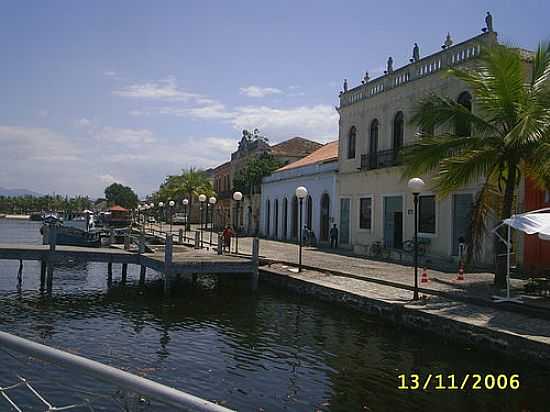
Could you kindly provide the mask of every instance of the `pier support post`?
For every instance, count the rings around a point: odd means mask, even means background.
[[[112,262],[108,262],[108,277],[107,282],[108,280],[108,285],[110,285],[112,284],[113,270],[113,264]]]
[[[184,243],[183,236],[183,229],[180,228],[178,234],[178,242],[180,245]]]
[[[57,227],[54,225],[50,225],[48,228],[48,241],[49,245],[48,260],[46,281],[46,285],[48,293],[51,293],[53,285],[54,259],[55,261],[54,255],[55,255],[57,236]]]
[[[20,264],[17,276],[18,286],[19,290],[21,288],[22,282],[23,263],[23,261],[24,260],[20,259]]]
[[[139,283],[142,287],[145,283],[146,275],[146,266],[141,265],[140,272]]]
[[[122,266],[121,281],[122,283],[126,283],[127,277],[127,271],[128,265],[127,263],[123,263]]]
[[[40,281],[40,289],[42,292],[45,288],[46,276],[46,271],[47,265],[45,260],[41,260],[41,264]]]
[[[253,265],[251,277],[252,289],[256,290],[258,286],[259,274],[258,268],[259,262],[259,241],[258,237],[253,239],[252,248],[252,265]]]
[[[200,233],[199,231],[195,231],[195,243],[194,247],[195,249],[199,249],[200,247]]]
[[[173,239],[172,234],[168,234],[166,237],[165,249],[164,270],[164,292],[165,294],[170,291],[171,283],[172,272],[173,250]]]

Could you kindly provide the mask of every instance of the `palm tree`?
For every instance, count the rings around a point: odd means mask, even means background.
[[[434,189],[441,198],[469,184],[481,183],[481,188],[476,197],[472,212],[468,254],[470,258],[480,249],[479,245],[486,231],[484,223],[489,213],[494,213],[500,220],[512,215],[515,191],[523,176],[533,179],[540,188],[550,187],[550,45],[540,44],[535,55],[527,58],[518,50],[500,44],[482,53],[478,64],[471,68],[450,68],[448,73],[464,82],[473,94],[474,113],[467,106],[451,99],[431,94],[419,102],[412,120],[421,130],[418,143],[404,150],[402,157],[404,164],[403,178],[423,174],[433,174]],[[497,261],[495,284],[501,286],[505,281],[503,265]],[[502,245],[498,242],[497,251],[502,251]]]

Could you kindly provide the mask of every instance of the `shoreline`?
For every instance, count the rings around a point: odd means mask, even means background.
[[[8,214],[0,214],[0,219],[4,219],[17,220],[30,220],[30,215],[26,215]]]
[[[353,310],[362,312],[419,332],[432,334],[461,343],[475,346],[487,350],[496,351],[503,355],[536,363],[540,366],[550,369],[550,329],[544,330],[539,335],[527,333],[523,329],[527,316],[510,312],[506,313],[510,323],[518,322],[516,330],[509,330],[499,317],[502,311],[467,303],[436,297],[429,297],[417,302],[410,301],[410,291],[405,290],[395,291],[395,298],[387,299],[387,286],[369,284],[359,280],[339,278],[336,276],[310,270],[306,270],[301,273],[288,272],[284,267],[264,267],[259,268],[260,279],[274,286],[316,298],[322,301],[338,304]]]

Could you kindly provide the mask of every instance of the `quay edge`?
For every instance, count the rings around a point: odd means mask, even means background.
[[[526,338],[520,335],[505,332],[468,323],[424,311],[422,307],[414,308],[402,303],[396,303],[361,295],[345,290],[294,277],[281,271],[260,266],[259,271],[260,281],[300,294],[310,296],[329,303],[336,303],[351,309],[366,313],[419,332],[426,332],[454,342],[497,352],[505,356],[537,363],[537,365],[550,369],[550,344]]]

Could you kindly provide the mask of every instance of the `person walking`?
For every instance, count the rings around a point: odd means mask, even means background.
[[[330,248],[337,248],[338,246],[338,232],[337,225],[335,224],[333,224],[333,226],[330,230],[329,234],[330,238]]]
[[[233,236],[233,231],[232,231],[230,226],[228,224],[223,231],[222,234],[223,243],[224,251],[230,252],[231,237]]]

